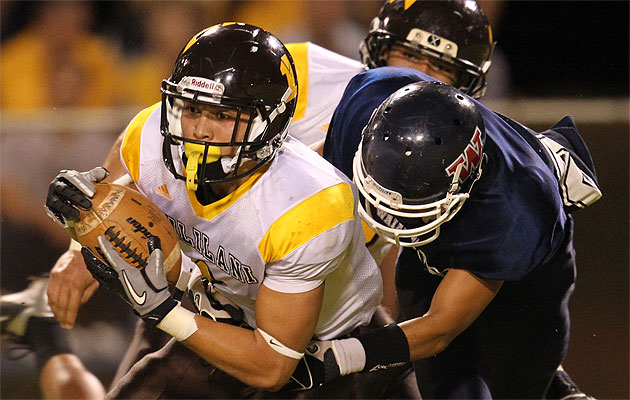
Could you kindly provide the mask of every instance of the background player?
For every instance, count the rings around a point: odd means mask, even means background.
[[[25,290],[17,293],[3,295],[0,299],[0,331],[3,338],[9,338],[21,346],[34,352],[39,379],[39,385],[43,398],[50,399],[102,399],[105,394],[105,389],[97,377],[87,370],[81,361],[74,353],[66,333],[55,319],[48,305],[47,294],[47,278],[39,278],[32,281]],[[19,347],[8,351],[21,351]]]

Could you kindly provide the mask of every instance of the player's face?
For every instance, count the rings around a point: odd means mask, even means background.
[[[412,68],[424,73],[449,85],[454,85],[458,77],[455,68],[447,64],[439,62],[410,49],[400,46],[393,46],[389,51],[387,55],[387,66],[396,66]]]
[[[182,131],[185,138],[208,142],[221,143],[231,142],[234,129],[238,114],[236,110],[216,106],[202,105],[193,102],[185,101],[181,119]],[[240,116],[238,130],[234,141],[242,141],[244,138],[249,119],[249,114],[243,112]],[[220,146],[222,156],[235,156],[237,150],[237,146]]]

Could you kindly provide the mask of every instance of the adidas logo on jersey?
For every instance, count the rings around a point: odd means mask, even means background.
[[[172,199],[169,193],[168,188],[166,184],[165,184],[156,188],[155,191],[157,194],[166,198],[169,200],[173,200]]]

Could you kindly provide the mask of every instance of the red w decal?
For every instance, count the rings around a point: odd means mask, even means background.
[[[470,142],[466,147],[463,153],[451,164],[445,170],[449,176],[454,175],[459,165],[463,164],[458,181],[461,183],[465,181],[469,176],[471,172],[479,166],[481,159],[483,145],[481,138],[482,133],[477,127],[473,136]]]

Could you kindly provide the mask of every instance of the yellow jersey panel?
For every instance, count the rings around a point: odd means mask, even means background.
[[[342,183],[327,188],[303,201],[275,221],[271,226],[259,244],[258,247],[264,261],[269,262],[281,259],[307,241],[323,232],[328,230],[343,222],[353,219],[353,196],[352,191],[347,183]],[[273,237],[283,237],[291,239],[280,242],[273,241]]]
[[[287,44],[286,47],[293,59],[296,70],[298,83],[298,98],[296,108],[293,119],[294,122],[304,117],[306,111],[308,95],[308,43],[296,43],[292,44]]]
[[[297,73],[298,83],[298,101],[296,113],[292,123],[289,128],[289,134],[308,145],[315,143],[324,138],[335,108],[340,100],[348,82],[353,76],[365,70],[364,65],[360,62],[341,55],[309,42],[285,45],[293,57]]]
[[[127,132],[132,131],[130,134],[125,134],[121,147],[121,156],[124,165],[132,166],[133,167],[128,171],[134,182],[137,182],[139,177],[139,168],[140,140],[141,136],[140,131],[142,129],[148,118],[162,103],[157,103],[152,106],[143,110],[132,119],[126,129]]]

